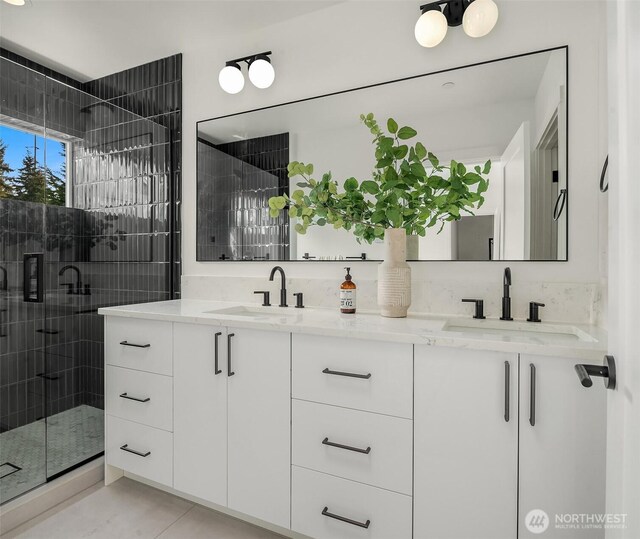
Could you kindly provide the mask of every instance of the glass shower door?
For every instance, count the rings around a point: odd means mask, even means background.
[[[46,168],[49,188],[45,213],[45,253],[44,268],[47,293],[45,344],[46,359],[47,475],[48,481],[100,454],[104,451],[103,362],[101,351],[102,321],[97,313],[101,297],[96,285],[95,265],[91,263],[91,246],[96,243],[93,223],[95,218],[79,206],[74,199],[75,178],[72,171],[81,149],[92,144],[87,142],[88,126],[91,121],[91,106],[101,101],[77,89],[47,78],[45,92],[46,123],[45,132],[47,140]],[[99,177],[101,171],[92,171],[92,177]]]
[[[45,225],[44,126],[44,100],[45,76],[3,59],[0,65],[0,81],[3,90],[0,102],[0,365],[0,504],[47,481],[46,451],[46,367],[45,338],[46,298],[44,278]]]

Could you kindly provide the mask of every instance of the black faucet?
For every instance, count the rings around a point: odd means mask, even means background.
[[[70,269],[76,272],[76,276],[75,291],[74,290],[74,283],[60,283],[68,288],[67,294],[74,294],[78,295],[81,294],[82,288],[81,275],[80,271],[76,266],[72,265],[65,265],[59,272],[59,276],[63,275],[65,271]]]
[[[279,266],[275,266],[271,271],[269,279],[271,281],[273,281],[276,272],[279,271],[281,276],[280,304],[279,307],[288,307],[287,302],[286,278],[284,270]]]
[[[509,288],[511,285],[511,271],[509,267],[506,267],[504,271],[503,286],[502,309],[502,315],[500,319],[503,320],[510,321],[514,319],[511,316],[511,300],[509,292]]]

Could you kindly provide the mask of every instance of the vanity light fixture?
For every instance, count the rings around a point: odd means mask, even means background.
[[[16,6],[24,6],[26,2],[26,0],[4,0],[5,3]]]
[[[498,19],[498,8],[493,0],[440,0],[419,6],[422,13],[415,26],[415,37],[420,45],[431,48],[437,46],[445,37],[449,26],[462,26],[465,33],[471,37],[482,37],[488,34],[494,27]]]
[[[224,91],[231,94],[239,93],[244,87],[244,76],[241,69],[241,62],[247,62],[249,79],[256,88],[264,89],[270,87],[275,79],[275,72],[270,59],[271,51],[268,51],[228,61],[219,74],[219,84]]]

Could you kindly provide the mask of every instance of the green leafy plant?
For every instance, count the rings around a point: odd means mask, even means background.
[[[295,161],[288,164],[288,176],[301,178],[292,194],[269,198],[270,216],[276,219],[282,211],[287,210],[291,218],[298,218],[294,230],[303,235],[311,225],[325,226],[352,231],[358,241],[372,242],[383,235],[386,228],[404,228],[408,234],[426,236],[426,230],[439,224],[439,233],[446,222],[460,219],[462,211],[473,215],[473,209],[480,207],[484,201],[483,193],[488,190],[488,179],[484,177],[491,171],[491,162],[487,161],[483,167],[478,166],[468,171],[463,163],[452,161],[446,166],[420,142],[411,145],[406,142],[416,137],[417,132],[409,126],[400,127],[394,119],[388,118],[386,134],[380,127],[372,113],[359,116],[373,136],[376,163],[371,178],[361,181],[351,177],[343,181],[342,190],[329,172],[323,174],[320,180],[313,179],[314,165]]]

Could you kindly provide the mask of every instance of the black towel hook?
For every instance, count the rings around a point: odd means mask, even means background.
[[[561,189],[555,204],[553,212],[553,217],[554,221],[558,221],[565,207],[567,195],[567,188]]]
[[[605,177],[607,176],[608,162],[608,156],[609,158],[608,154],[603,165],[600,177],[600,190],[603,194],[604,193],[608,191],[609,185],[608,178],[606,184],[605,183]]]

